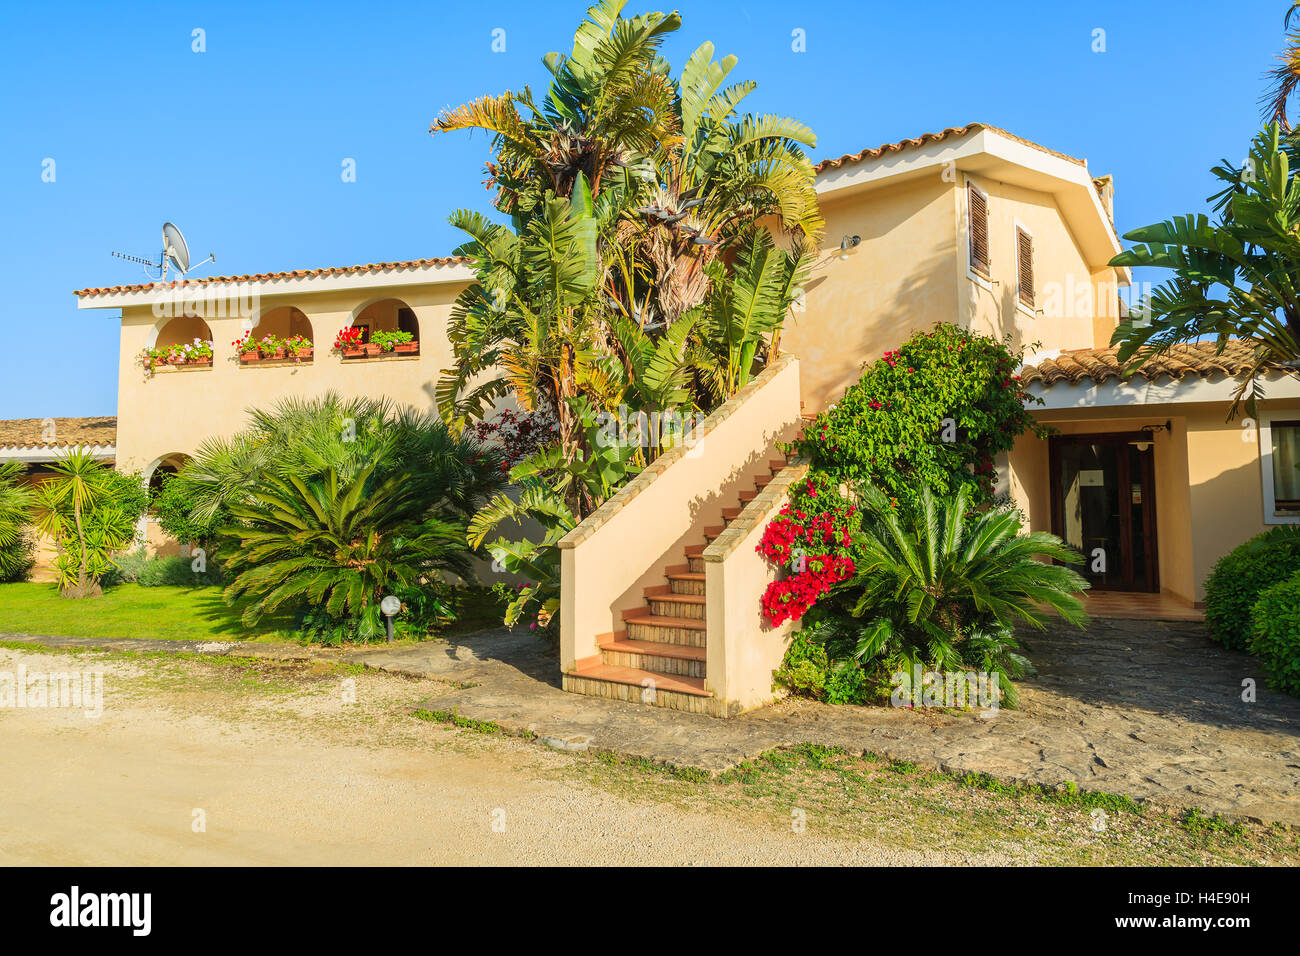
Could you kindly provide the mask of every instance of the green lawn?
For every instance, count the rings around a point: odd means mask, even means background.
[[[134,584],[122,584],[106,589],[103,598],[79,600],[61,598],[53,583],[14,583],[0,585],[0,632],[91,638],[134,638],[190,640],[292,640],[293,634],[283,629],[285,621],[271,621],[251,631],[240,624],[237,612],[223,603],[221,587],[144,587]]]
[[[106,589],[102,598],[79,600],[63,599],[51,583],[0,584],[0,632],[66,637],[244,641],[297,641],[297,637],[287,618],[269,618],[251,630],[239,623],[239,610],[225,605],[220,586],[196,587],[117,585]],[[500,606],[487,588],[462,588],[460,618],[435,636],[447,637],[500,626]]]

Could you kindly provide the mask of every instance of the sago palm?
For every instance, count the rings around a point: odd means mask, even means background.
[[[464,545],[464,525],[449,516],[432,516],[417,488],[400,474],[372,484],[377,462],[373,462],[345,480],[331,467],[319,478],[264,476],[241,502],[229,505],[230,513],[239,523],[222,530],[234,544],[226,559],[226,569],[236,575],[224,594],[229,603],[250,599],[241,616],[245,624],[253,626],[262,615],[282,609],[301,611],[321,606],[331,618],[354,620],[359,638],[366,639],[380,633],[379,600],[392,590],[416,587],[425,578],[449,571],[467,577],[471,563]]]
[[[889,498],[878,488],[869,484],[858,489],[865,520],[855,556],[856,576],[833,589],[832,600],[818,615],[825,623],[816,634],[834,658],[855,658],[864,663],[881,660],[909,669],[914,666],[957,671],[973,665],[1009,677],[1019,676],[1027,662],[1017,653],[1011,630],[1018,623],[1043,628],[1045,608],[1053,610],[1068,622],[1081,625],[1087,620],[1078,593],[1088,588],[1087,581],[1070,568],[1041,560],[1079,563],[1079,556],[1054,536],[1043,532],[1021,533],[1018,513],[1004,508],[970,516],[970,489],[964,485],[952,498],[940,501],[926,487],[914,512],[901,516]],[[1009,680],[1003,688],[1008,704],[1017,702]]]
[[[22,482],[23,467],[17,462],[0,463],[0,582],[19,580],[26,576],[33,563],[32,555],[33,545],[27,528],[33,517],[34,496],[30,488]]]

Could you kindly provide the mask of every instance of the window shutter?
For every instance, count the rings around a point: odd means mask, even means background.
[[[987,196],[973,184],[968,184],[969,229],[970,237],[970,265],[975,271],[987,277],[990,273],[990,253]]]
[[[1019,301],[1024,305],[1032,309],[1035,301],[1032,236],[1021,228],[1017,226],[1017,249],[1018,271]]]

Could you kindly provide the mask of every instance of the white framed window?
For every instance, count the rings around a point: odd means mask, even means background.
[[[969,277],[991,290],[991,252],[988,195],[973,182],[968,179],[966,183],[967,241],[966,245],[968,272]]]
[[[1034,263],[1033,236],[1027,226],[1016,219],[1015,224],[1015,259],[1017,270],[1017,309],[1032,318],[1036,315],[1036,293]]]
[[[1261,414],[1259,430],[1264,516],[1264,523],[1269,525],[1288,524],[1300,524],[1300,411]]]

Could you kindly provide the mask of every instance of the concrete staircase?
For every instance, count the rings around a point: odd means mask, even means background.
[[[769,461],[769,473],[755,477],[753,489],[738,493],[739,507],[722,508],[723,525],[702,528],[703,542],[684,547],[685,562],[664,567],[664,583],[644,588],[645,606],[621,612],[625,629],[598,637],[599,656],[581,661],[561,677],[564,691],[700,713],[714,713],[713,694],[707,684],[706,579],[703,552],[787,463],[783,459]]]

